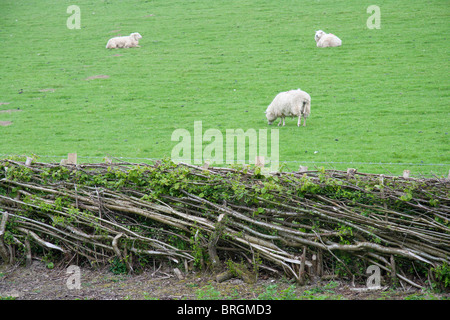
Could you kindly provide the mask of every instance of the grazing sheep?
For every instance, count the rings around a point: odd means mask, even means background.
[[[317,47],[335,47],[340,46],[342,45],[342,41],[338,37],[331,33],[327,34],[323,31],[321,30],[317,30],[315,36],[315,40],[317,44]]]
[[[300,126],[302,115],[304,119],[303,126],[306,126],[306,118],[310,115],[311,103],[311,98],[309,94],[299,89],[279,93],[265,111],[269,126],[279,117],[281,118],[278,127],[282,123],[285,127],[285,117],[289,116],[291,117],[298,116],[298,121],[297,126]]]
[[[139,47],[138,44],[138,40],[142,38],[142,36],[138,33],[132,33],[128,36],[118,37],[111,38],[108,42],[106,46],[107,49],[124,48]]]

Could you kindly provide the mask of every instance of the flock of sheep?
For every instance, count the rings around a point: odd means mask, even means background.
[[[306,118],[310,115],[311,109],[311,99],[310,95],[301,89],[297,89],[279,93],[274,99],[265,111],[266,117],[269,125],[273,123],[277,118],[281,118],[278,126],[282,125],[285,126],[285,117],[298,117],[297,127],[301,125],[301,119],[303,116],[303,126],[306,126]],[[142,36],[138,33],[133,33],[128,36],[116,37],[110,39],[107,43],[106,49],[126,48],[139,47],[138,43]],[[326,47],[336,47],[342,45],[342,41],[336,36],[330,33],[328,34],[321,30],[315,32],[315,39],[317,46],[321,48]]]

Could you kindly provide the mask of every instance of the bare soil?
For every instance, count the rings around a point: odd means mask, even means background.
[[[19,112],[23,110],[18,109],[9,109],[7,110],[0,110],[0,113],[6,113]]]
[[[184,274],[184,278],[180,279],[170,270],[149,270],[139,274],[131,275],[113,273],[106,268],[101,269],[81,268],[81,289],[70,289],[67,284],[72,273],[67,273],[67,268],[55,268],[49,269],[43,261],[34,261],[30,267],[9,267],[4,266],[0,268],[0,299],[31,300],[172,300],[227,299],[252,300],[257,299],[260,294],[265,293],[269,285],[275,285],[278,293],[289,288],[293,283],[281,278],[273,278],[263,274],[256,283],[246,283],[237,277],[221,283],[216,283],[214,275],[205,273],[194,273]],[[304,286],[296,286],[295,292],[296,296],[310,299],[373,300],[377,299],[390,300],[396,300],[403,299],[409,296],[420,294],[418,290],[411,289],[407,291],[380,290],[368,292],[355,291],[349,284],[334,280],[333,288],[324,292],[318,292],[317,288],[324,288],[328,282],[315,283]],[[432,295],[434,299],[448,299],[450,295]],[[316,295],[310,295],[313,291]],[[363,285],[359,289],[364,289]]]
[[[88,77],[84,80],[102,79],[106,79],[110,77],[109,75],[95,75],[93,76]]]

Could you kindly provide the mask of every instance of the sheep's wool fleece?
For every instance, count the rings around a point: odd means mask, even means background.
[[[299,89],[279,93],[268,107],[266,112],[271,113],[276,117],[289,116],[299,116],[303,112],[306,117],[310,114],[310,104],[311,98],[309,94]],[[305,101],[305,110],[301,110]]]
[[[316,34],[315,38],[317,43],[317,47],[322,47],[320,48],[329,47],[335,47],[340,46],[342,45],[342,41],[335,35],[330,33],[328,34],[322,31],[318,31]]]

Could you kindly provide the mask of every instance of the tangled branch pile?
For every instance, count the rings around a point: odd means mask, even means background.
[[[306,276],[349,275],[363,277],[368,265],[377,265],[393,279],[420,287],[433,269],[438,280],[449,279],[448,268],[450,252],[449,213],[449,181],[444,179],[415,179],[325,170],[302,172],[282,172],[266,176],[262,175],[259,167],[206,168],[163,161],[152,164],[102,164],[68,165],[35,163],[29,166],[17,161],[1,160],[0,165],[0,258],[9,263],[23,254],[30,260],[32,255],[52,253],[67,263],[87,262],[91,264],[122,263],[130,272],[155,261],[170,261],[189,270],[205,267],[218,271],[227,261],[236,261],[259,270],[266,269],[304,282]]]

